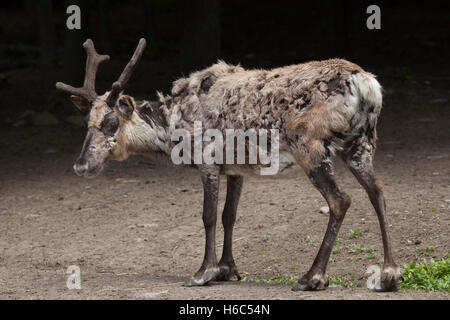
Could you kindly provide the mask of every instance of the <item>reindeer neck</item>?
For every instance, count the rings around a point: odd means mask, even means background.
[[[154,128],[162,128],[168,130],[168,121],[166,116],[162,108],[161,109],[162,104],[161,102],[153,101],[142,100],[140,101],[136,101],[137,107],[137,113],[139,117]]]
[[[151,156],[160,155],[164,157],[166,156],[170,156],[170,142],[169,125],[167,119],[160,102],[148,101],[136,101],[136,111],[132,116],[131,121],[127,122],[124,131],[128,147],[127,148],[130,154],[138,154]]]

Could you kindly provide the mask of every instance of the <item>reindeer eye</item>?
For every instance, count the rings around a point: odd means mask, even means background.
[[[102,122],[101,126],[101,130],[106,137],[110,137],[114,135],[116,132],[119,126],[119,121],[117,117],[114,113],[115,112],[111,112],[107,114]]]

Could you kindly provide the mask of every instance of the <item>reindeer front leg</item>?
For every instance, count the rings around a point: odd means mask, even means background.
[[[220,270],[217,263],[215,238],[217,215],[217,210],[219,187],[219,168],[216,166],[202,166],[200,169],[204,192],[203,215],[203,220],[206,236],[205,255],[202,265],[197,273],[189,280],[185,284],[185,286],[202,286],[215,279],[220,275]]]
[[[222,216],[222,221],[224,229],[224,241],[222,257],[219,263],[219,267],[221,273],[217,280],[224,281],[228,281],[235,276],[240,282],[241,277],[236,267],[232,252],[232,245],[233,229],[236,218],[237,209],[241,193],[244,180],[242,176],[227,176],[227,195],[224,210]]]

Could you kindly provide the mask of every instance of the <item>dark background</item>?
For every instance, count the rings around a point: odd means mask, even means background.
[[[110,65],[101,67],[98,78],[99,91],[107,90],[132,52],[140,37],[150,40],[144,61],[135,75],[129,90],[143,96],[152,97],[157,89],[168,93],[172,80],[221,59],[234,64],[241,63],[244,68],[267,68],[335,57],[346,58],[379,75],[382,82],[394,79],[407,83],[414,80],[417,75],[428,75],[432,77],[448,77],[450,6],[449,1],[351,1],[347,0],[329,1],[257,1],[219,0],[77,1],[29,1],[2,2],[0,6],[0,94],[27,97],[17,108],[1,107],[2,118],[13,122],[19,110],[33,109],[39,111],[46,110],[55,114],[61,119],[73,110],[60,107],[68,101],[55,92],[52,81],[65,81],[74,85],[81,84],[84,74],[85,55],[82,44],[87,37],[93,39],[99,52],[111,55]],[[82,31],[68,31],[65,26],[67,17],[66,8],[69,4],[78,4],[82,10]],[[382,13],[382,30],[368,30],[366,26],[366,8],[371,4],[380,5]],[[14,78],[19,72],[24,83],[15,83]]]

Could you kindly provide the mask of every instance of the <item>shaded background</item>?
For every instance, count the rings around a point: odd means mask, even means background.
[[[268,68],[334,57],[346,58],[379,75],[381,80],[397,79],[406,83],[416,80],[415,76],[424,74],[438,80],[449,75],[449,3],[445,1],[376,1],[382,11],[382,30],[370,30],[366,29],[366,9],[373,1],[324,0],[309,2],[280,0],[276,1],[201,0],[183,1],[178,0],[94,1],[26,1],[4,2],[0,5],[0,94],[17,102],[15,108],[1,107],[0,114],[2,119],[11,122],[20,110],[50,111],[64,121],[64,115],[76,111],[59,107],[68,100],[61,100],[51,83],[58,80],[80,85],[83,79],[85,54],[81,46],[86,38],[93,38],[99,52],[109,54],[112,59],[109,65],[101,67],[98,79],[99,91],[107,90],[133,51],[140,37],[148,38],[149,44],[145,58],[130,86],[130,92],[152,98],[156,89],[168,92],[171,82],[180,76],[209,65],[220,59],[233,64],[241,63],[244,68]],[[68,31],[65,27],[67,16],[65,9],[70,4],[80,5],[82,12],[82,31]],[[16,74],[20,74],[19,84],[15,80]],[[14,99],[19,94],[21,99]]]

